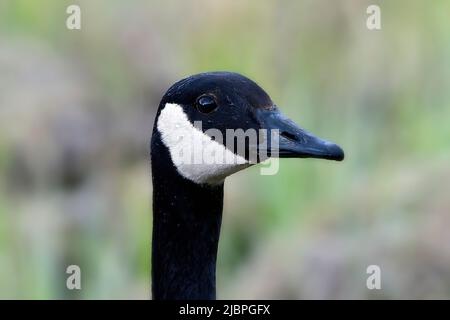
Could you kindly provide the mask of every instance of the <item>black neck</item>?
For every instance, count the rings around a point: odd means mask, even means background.
[[[153,205],[152,271],[152,299],[215,299],[215,279],[216,261],[223,205],[223,184],[214,187],[196,184],[180,176],[172,164],[167,150],[157,139],[153,139],[152,144]]]

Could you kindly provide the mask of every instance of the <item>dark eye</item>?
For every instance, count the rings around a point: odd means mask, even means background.
[[[216,102],[212,96],[204,95],[205,96],[200,96],[197,100],[196,105],[197,109],[202,113],[209,113],[213,111],[217,108],[217,106]]]

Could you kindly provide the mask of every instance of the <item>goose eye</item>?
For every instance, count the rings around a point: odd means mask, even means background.
[[[209,96],[202,96],[198,98],[196,104],[197,109],[202,113],[209,113],[213,111],[217,108],[217,106],[216,102],[213,97]]]

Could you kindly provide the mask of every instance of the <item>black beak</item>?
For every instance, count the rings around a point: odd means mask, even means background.
[[[271,110],[261,109],[256,109],[256,115],[263,129],[267,129],[267,144],[266,148],[267,156],[271,157],[290,158],[317,158],[340,161],[344,160],[344,151],[337,145],[331,142],[318,138],[297,125],[291,120],[285,116],[276,108]],[[278,135],[278,145],[277,147],[276,138]]]

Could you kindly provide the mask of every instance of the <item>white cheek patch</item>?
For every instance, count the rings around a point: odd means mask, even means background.
[[[195,127],[189,120],[182,107],[176,104],[167,103],[162,110],[157,121],[157,128],[161,136],[162,141],[169,151],[173,163],[176,167],[177,171],[184,177],[196,183],[203,184],[219,184],[229,175],[250,166],[249,162],[241,156],[237,155],[228,149],[222,144],[214,140],[200,129]]]

